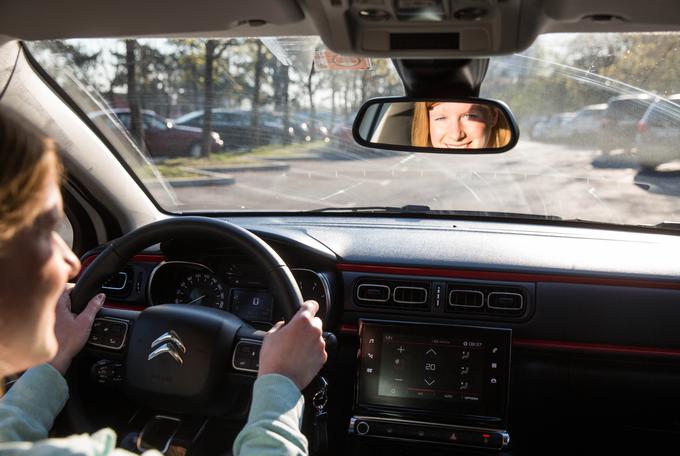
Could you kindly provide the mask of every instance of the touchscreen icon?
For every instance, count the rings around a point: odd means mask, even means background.
[[[470,369],[469,368],[468,366],[463,366],[462,365],[460,374],[462,375],[466,375],[468,374]]]
[[[470,357],[470,351],[462,351],[461,358],[463,360],[469,359]]]
[[[461,381],[460,383],[459,390],[461,391],[465,391],[469,389],[469,383],[465,381]]]

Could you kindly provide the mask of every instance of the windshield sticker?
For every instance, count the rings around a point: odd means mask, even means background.
[[[372,67],[370,59],[362,57],[341,55],[329,50],[324,50],[315,52],[314,61],[315,69],[323,71],[328,70],[370,70]]]

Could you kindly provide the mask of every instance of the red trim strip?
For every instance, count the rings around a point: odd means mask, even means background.
[[[667,356],[680,357],[680,349],[676,349],[649,347],[623,346],[603,344],[596,344],[576,342],[570,342],[550,340],[532,340],[516,339],[512,341],[514,347],[521,347],[537,349],[558,350],[566,350],[584,352],[609,353],[618,353],[630,355],[661,356]]]
[[[163,255],[149,254],[140,254],[132,257],[131,261],[137,262],[154,263],[159,263],[165,260],[165,258]],[[95,260],[98,255],[91,255],[82,260],[82,269],[84,269]]]
[[[358,325],[348,324],[341,324],[339,331],[341,334],[356,335],[358,334]]]
[[[125,303],[116,303],[108,301],[105,301],[104,306],[104,308],[113,309],[127,310],[136,311],[143,311],[145,307],[141,306],[124,304]]]
[[[542,282],[565,283],[599,285],[632,287],[680,290],[680,283],[639,279],[615,278],[603,278],[580,276],[540,274],[499,272],[421,267],[403,267],[341,263],[337,265],[338,270],[349,272],[422,276],[435,276],[464,279],[509,281],[522,282]]]

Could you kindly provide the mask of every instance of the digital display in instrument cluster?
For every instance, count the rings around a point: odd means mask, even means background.
[[[271,322],[273,315],[273,297],[269,293],[262,291],[256,291],[245,289],[232,289],[231,296],[231,312],[238,316],[244,320],[254,322]]]

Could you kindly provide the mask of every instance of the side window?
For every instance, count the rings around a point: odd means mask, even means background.
[[[202,115],[200,116],[196,116],[187,123],[191,126],[197,127],[201,126],[202,122]]]
[[[167,128],[166,124],[159,119],[151,115],[144,115],[144,119],[145,127],[151,129],[159,130],[163,130],[167,129]]]

